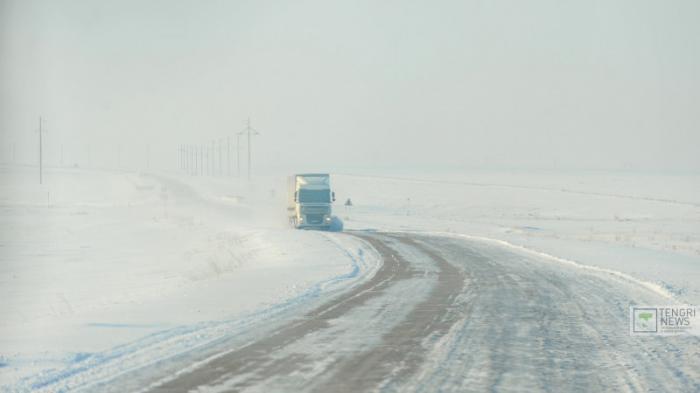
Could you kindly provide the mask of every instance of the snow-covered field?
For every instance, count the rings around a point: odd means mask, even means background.
[[[340,293],[370,278],[379,265],[377,254],[362,241],[344,234],[291,230],[286,225],[285,177],[262,177],[251,183],[228,178],[205,178],[180,175],[56,168],[47,169],[45,185],[37,185],[36,168],[0,166],[0,388],[12,391],[70,388],[80,374],[79,383],[104,381],[121,373],[224,340],[251,340],[272,330],[285,316]],[[608,272],[620,272],[682,303],[700,304],[700,177],[696,175],[654,175],[607,173],[476,173],[376,176],[337,174],[331,179],[338,198],[335,209],[347,229],[439,232],[495,239]],[[352,198],[353,207],[343,207],[345,199]]]
[[[43,186],[37,185],[36,168],[0,167],[0,378],[0,385],[10,390],[21,389],[20,379],[40,371],[69,369],[91,356],[95,361],[109,359],[123,368],[128,355],[135,367],[213,341],[299,303],[358,282],[377,265],[361,243],[339,234],[287,230],[283,195],[259,184],[238,184],[229,179],[180,179],[135,173],[60,169],[48,169]],[[167,341],[167,351],[153,351],[154,346]],[[34,378],[27,383],[37,386]]]
[[[404,175],[386,176],[338,175],[334,177],[335,188],[341,202],[350,197],[354,206],[348,210],[341,207],[345,228],[371,228],[388,230],[446,232],[498,239],[536,251],[584,264],[621,272],[662,287],[680,302],[700,305],[700,176],[595,172],[545,173],[472,172],[449,175]]]

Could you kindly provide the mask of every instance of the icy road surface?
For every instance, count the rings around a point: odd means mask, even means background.
[[[259,392],[292,391],[336,392],[381,391],[583,391],[669,391],[700,391],[700,339],[696,337],[636,337],[628,334],[628,307],[632,304],[664,304],[670,301],[663,292],[621,276],[569,264],[504,246],[499,243],[466,238],[416,234],[355,232],[381,253],[384,263],[372,278],[341,296],[304,313],[259,338],[238,346],[222,346],[214,353],[188,356],[177,365],[136,371],[99,389],[171,391],[252,391]]]

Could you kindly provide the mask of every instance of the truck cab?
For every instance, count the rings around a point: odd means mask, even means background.
[[[335,194],[331,191],[329,174],[313,173],[307,174],[297,174],[290,177],[289,183],[290,187],[289,196],[290,203],[288,208],[290,224],[299,229],[329,229],[332,222],[332,204],[335,200]]]

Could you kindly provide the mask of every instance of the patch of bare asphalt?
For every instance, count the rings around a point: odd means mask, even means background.
[[[332,366],[333,375],[322,384],[312,390],[320,392],[360,392],[369,391],[391,381],[401,381],[417,371],[429,349],[424,346],[425,339],[443,336],[463,315],[464,311],[455,306],[457,296],[464,291],[466,274],[429,248],[407,236],[394,236],[403,244],[419,250],[430,258],[439,268],[437,282],[427,298],[418,303],[402,322],[383,335],[381,344],[365,352],[350,358],[342,359]]]
[[[371,244],[382,256],[384,263],[371,279],[355,288],[341,298],[324,304],[278,330],[269,336],[216,358],[197,368],[180,374],[175,378],[151,389],[154,392],[188,391],[205,386],[216,386],[232,380],[238,376],[246,375],[232,384],[226,384],[226,391],[239,391],[272,377],[288,374],[297,368],[301,368],[306,360],[303,355],[292,358],[275,359],[270,355],[310,334],[329,327],[328,321],[342,316],[352,309],[361,306],[370,299],[381,295],[385,289],[399,281],[414,276],[409,263],[404,260],[382,240],[381,236],[356,234]],[[444,325],[434,320],[434,310],[443,309],[452,292],[440,285],[434,292],[430,299],[413,312],[412,316],[420,321],[415,327],[410,320],[404,322],[398,332],[389,332],[385,338],[387,345],[382,345],[378,352],[387,352],[386,354],[362,355],[365,359],[361,363],[367,364],[373,360],[377,362],[399,361],[401,350],[408,350],[415,358],[418,351],[410,346],[418,344],[421,338]],[[339,377],[348,382],[345,378],[363,378],[360,370],[349,370],[358,360],[349,359],[348,362],[339,363]],[[441,280],[449,287],[456,286],[456,280],[449,277],[455,269],[443,260],[441,264]],[[415,335],[413,339],[408,340],[393,336],[402,334]],[[348,391],[353,387],[347,383]],[[401,240],[405,242],[411,242],[407,239]],[[442,272],[446,268],[449,272]]]

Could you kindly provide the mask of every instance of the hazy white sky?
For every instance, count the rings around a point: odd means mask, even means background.
[[[47,118],[49,159],[57,163],[60,145],[64,146],[65,161],[86,164],[88,147],[94,164],[114,166],[120,150],[122,164],[143,165],[147,144],[157,165],[176,167],[176,147],[182,143],[207,143],[242,130],[249,115],[261,135],[254,140],[255,161],[261,169],[354,170],[360,168],[551,168],[700,170],[700,1],[345,1],[0,1],[0,131],[4,161],[14,145],[18,155],[27,162],[35,160],[37,116]]]

